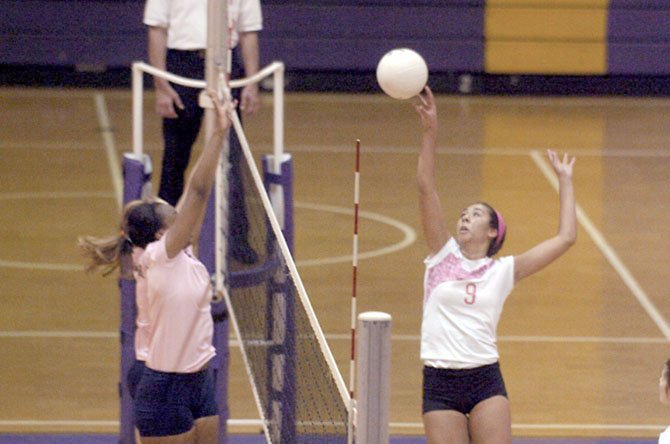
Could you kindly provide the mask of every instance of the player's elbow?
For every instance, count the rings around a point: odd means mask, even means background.
[[[566,250],[573,246],[576,242],[577,240],[577,236],[576,232],[569,232],[571,233],[567,233],[559,234],[559,238],[561,242],[564,246]]]

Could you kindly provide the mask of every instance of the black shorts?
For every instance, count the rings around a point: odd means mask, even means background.
[[[442,369],[425,366],[423,370],[423,393],[422,412],[425,413],[436,410],[455,410],[465,415],[470,413],[478,403],[492,397],[500,395],[507,398],[507,394],[498,362],[471,369]]]
[[[136,425],[142,437],[149,437],[170,436],[184,433],[193,428],[197,419],[219,414],[215,397],[213,376],[210,370],[205,369],[195,373],[169,373],[156,371],[147,367],[143,370],[134,401]]]
[[[127,386],[130,396],[134,399],[136,394],[137,388],[141,379],[143,372],[145,368],[145,361],[135,360],[133,364],[129,370],[126,377],[126,382]]]

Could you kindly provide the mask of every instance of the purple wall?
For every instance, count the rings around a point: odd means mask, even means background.
[[[263,65],[275,60],[283,60],[289,70],[336,71],[372,71],[382,55],[390,49],[405,46],[414,48],[424,56],[432,72],[467,72],[478,73],[484,71],[484,24],[485,0],[415,0],[404,2],[393,0],[262,0],[266,28],[261,34],[261,56]],[[94,65],[112,67],[127,67],[135,60],[146,60],[146,30],[142,23],[144,0],[0,0],[0,64],[28,64],[66,66],[79,65]],[[608,74],[670,75],[670,0],[610,0],[608,18]]]
[[[619,74],[641,74],[664,75],[670,74],[670,0],[610,0],[608,19],[608,72]]]

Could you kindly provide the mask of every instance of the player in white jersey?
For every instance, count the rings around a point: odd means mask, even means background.
[[[447,443],[473,443],[512,444],[510,407],[499,366],[496,342],[496,328],[506,299],[518,281],[542,269],[567,251],[576,242],[576,213],[572,176],[575,159],[565,155],[561,159],[554,151],[548,150],[548,157],[559,180],[560,210],[558,233],[519,255],[493,259],[504,243],[506,228],[502,215],[486,203],[478,202],[463,209],[457,222],[456,233],[452,235],[446,224],[435,179],[435,153],[438,128],[437,110],[432,92],[427,86],[415,106],[420,116],[423,130],[422,145],[418,160],[417,177],[421,221],[429,253],[425,263],[421,357],[424,363],[423,400],[423,420],[428,444]]]
[[[670,358],[664,363],[659,380],[659,398],[662,404],[670,405]],[[658,444],[670,444],[670,426],[660,434]]]

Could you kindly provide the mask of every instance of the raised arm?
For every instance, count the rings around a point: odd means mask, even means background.
[[[420,116],[423,130],[422,144],[418,159],[417,176],[417,182],[419,198],[420,215],[425,238],[428,247],[431,254],[437,253],[442,248],[449,238],[450,234],[446,226],[441,204],[437,190],[435,178],[435,153],[438,127],[437,112],[434,97],[430,88],[426,87],[423,93],[419,95],[421,103],[414,105]]]
[[[518,281],[544,268],[563,254],[575,243],[577,235],[576,207],[572,177],[575,158],[569,158],[566,153],[561,160],[553,150],[548,150],[548,157],[558,177],[559,183],[560,215],[558,233],[553,237],[542,242],[515,258],[515,281]]]
[[[177,255],[180,251],[191,243],[194,233],[199,232],[203,217],[214,181],[219,158],[226,134],[231,124],[231,115],[234,105],[229,102],[222,104],[214,92],[207,92],[213,101],[216,114],[216,122],[214,131],[197,160],[191,172],[183,194],[177,207],[178,211],[175,221],[166,234],[166,248],[168,257],[172,258]]]

